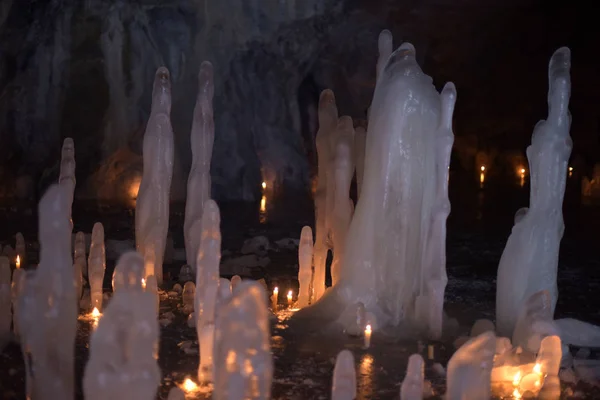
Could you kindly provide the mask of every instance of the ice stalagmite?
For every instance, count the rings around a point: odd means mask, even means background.
[[[298,307],[302,308],[307,306],[310,304],[311,294],[312,262],[313,258],[313,236],[311,226],[303,226],[301,233],[298,258],[299,256],[299,269],[298,278],[299,282],[298,303]]]
[[[319,329],[324,323],[337,321],[345,325],[355,320],[355,305],[360,302],[376,319],[380,327],[395,327],[408,322],[433,333],[439,332],[445,284],[445,218],[449,210],[447,199],[447,155],[452,142],[450,124],[456,93],[452,84],[447,84],[441,94],[436,91],[431,78],[423,73],[415,59],[415,49],[410,43],[404,43],[388,57],[377,81],[369,119],[369,131],[367,135],[363,187],[347,233],[339,281],[316,304],[297,312],[289,323]],[[425,296],[432,309],[431,315],[419,315],[415,307],[417,296]]]
[[[11,303],[11,275],[10,262],[7,257],[2,256],[0,259],[0,348],[1,350],[10,338],[12,318]]]
[[[71,217],[75,186],[76,185],[75,170],[76,167],[74,142],[72,138],[64,138],[61,154],[60,174],[58,184],[65,193],[64,199],[69,213],[69,219],[72,227],[72,221]],[[71,235],[69,231],[69,240]]]
[[[330,224],[330,232],[332,237],[333,249],[333,259],[331,267],[331,276],[333,286],[339,279],[343,262],[344,248],[346,240],[346,236],[353,212],[353,205],[349,195],[350,186],[354,172],[354,157],[353,153],[354,143],[354,131],[352,118],[344,116],[339,119],[336,130],[331,138],[331,149],[333,149],[334,157],[331,161],[330,167],[332,182],[328,178],[330,192],[332,193],[332,197],[331,208],[327,211]]]
[[[143,148],[143,173],[136,204],[135,220],[136,240],[136,250],[143,255],[146,265],[145,277],[151,275],[155,276],[159,285],[163,282],[163,260],[167,237],[169,221],[169,202],[174,160],[174,141],[170,118],[171,106],[171,85],[169,72],[165,67],[161,67],[156,71],[153,89],[151,112],[144,135]]]
[[[330,160],[333,150],[330,145],[330,138],[337,126],[338,120],[338,113],[335,101],[335,96],[331,90],[327,89],[320,94],[318,113],[319,127],[316,137],[316,142],[318,157],[318,179],[315,197],[316,231],[314,250],[314,265],[315,269],[313,281],[314,293],[314,301],[322,297],[325,291],[325,281],[327,253],[330,247],[329,240],[329,233],[327,223],[327,195],[334,183],[328,180],[328,173]]]
[[[231,278],[230,285],[230,290],[231,292],[235,291],[238,286],[242,281],[241,277],[239,275],[235,275]]]
[[[114,292],[124,288],[142,291],[143,289],[142,284],[142,280],[144,276],[144,266],[143,259],[140,254],[135,251],[130,251],[123,254],[119,259],[115,268],[113,276],[112,284]]]
[[[192,154],[192,164],[188,179],[187,196],[185,210],[184,233],[187,263],[195,270],[196,266],[196,258],[201,239],[201,222],[204,206],[211,196],[211,183],[210,170],[212,151],[214,141],[213,98],[214,93],[213,72],[213,67],[210,62],[206,61],[201,65],[198,77],[199,85],[190,138]]]
[[[59,185],[52,185],[44,195],[39,204],[39,221],[40,263],[32,280],[26,282],[27,292],[22,294],[26,299],[19,305],[20,327],[30,356],[32,376],[31,397],[37,400],[63,399],[68,400],[74,398],[74,389],[75,338],[77,327],[77,310],[71,253],[69,210],[65,201],[65,193]]]
[[[386,29],[381,32],[378,38],[378,58],[376,68],[376,72],[377,80],[381,76],[388,60],[393,52],[393,37],[391,32]]]
[[[564,229],[562,206],[566,183],[568,163],[572,147],[572,141],[569,134],[571,119],[568,108],[570,95],[570,50],[564,47],[557,50],[552,56],[549,63],[548,118],[537,123],[534,129],[531,144],[527,149],[531,183],[529,208],[526,213],[514,226],[501,258],[497,274],[496,316],[498,332],[503,336],[508,336],[512,333],[521,309],[531,295],[541,290],[548,290],[551,298],[551,311],[553,315],[558,295],[557,284],[557,272],[559,248]]]
[[[460,347],[453,355],[448,363],[447,370],[447,385],[446,400],[485,400],[490,398],[491,394],[491,373],[496,345],[496,339],[493,332],[486,332],[470,340]]]
[[[86,367],[83,380],[83,388],[86,400],[150,400],[155,398],[161,375],[157,360],[157,354],[159,335],[155,299],[152,293],[144,292],[135,285],[120,287],[115,293],[99,322],[97,328],[92,334],[90,342],[90,359]],[[127,256],[121,259],[121,263],[130,262],[138,264],[140,258]],[[137,270],[137,266],[122,266],[124,270]]]
[[[91,303],[91,307],[102,311],[103,291],[103,283],[106,266],[106,260],[104,240],[104,229],[102,223],[96,222],[93,227],[90,249],[88,260],[88,275],[90,287]]]
[[[215,333],[215,370],[213,399],[218,400],[246,399],[261,400],[270,399],[273,368],[272,356],[270,349],[269,315],[266,302],[266,294],[263,288],[259,283],[252,281],[246,281],[240,285],[227,304],[223,306],[218,316],[217,329]]]
[[[348,350],[342,350],[337,356],[333,374],[332,391],[331,400],[354,400],[356,397],[356,374],[353,354]]]
[[[198,372],[198,381],[203,382],[211,381],[213,372],[213,353],[215,329],[215,312],[219,286],[219,267],[221,255],[221,244],[220,215],[218,206],[214,201],[209,199],[205,204],[202,219],[202,234],[197,256],[196,285],[195,301],[196,325],[200,354],[200,360]]]
[[[414,354],[409,357],[406,375],[402,383],[400,391],[400,400],[421,400],[423,397],[424,375],[424,361],[421,355],[417,354]]]

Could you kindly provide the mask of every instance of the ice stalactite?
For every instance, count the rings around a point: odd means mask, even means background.
[[[446,85],[441,95],[436,91],[431,78],[423,73],[416,61],[414,46],[405,43],[388,57],[380,72],[370,112],[361,198],[357,205],[347,234],[339,281],[314,305],[296,313],[290,322],[306,325],[310,328],[337,321],[345,326],[355,319],[355,304],[360,302],[376,319],[380,327],[417,327],[430,333],[437,333],[441,327],[443,292],[445,288],[445,220],[449,210],[447,199],[447,170],[452,139],[451,122],[456,93],[452,84]],[[420,315],[415,307],[416,297],[425,295],[436,312],[426,316]],[[317,236],[321,220],[317,213]],[[315,274],[319,268],[315,259]],[[326,181],[327,188],[333,182]]]
[[[525,214],[515,223],[501,258],[498,270],[496,301],[496,314],[498,333],[503,336],[510,336],[518,319],[520,310],[531,295],[542,290],[547,290],[551,298],[551,313],[553,315],[558,296],[557,283],[557,273],[559,249],[564,230],[562,208],[567,176],[568,162],[572,148],[572,141],[569,134],[571,121],[571,117],[568,109],[571,89],[570,74],[570,50],[564,47],[557,50],[550,59],[548,70],[549,85],[548,96],[548,118],[537,123],[534,129],[531,144],[527,149],[531,182],[529,207]]]
[[[185,209],[184,234],[187,262],[195,271],[198,248],[200,244],[202,231],[201,222],[204,206],[211,196],[211,185],[210,168],[214,138],[214,126],[212,101],[214,93],[213,68],[212,63],[204,61],[201,66],[198,78],[199,82],[198,94],[195,107],[190,139],[193,160],[188,179],[187,194]]]

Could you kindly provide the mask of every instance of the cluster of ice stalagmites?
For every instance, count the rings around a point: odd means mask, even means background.
[[[523,305],[532,294],[546,289],[551,295],[551,314],[553,314],[557,299],[557,273],[559,248],[564,229],[562,210],[569,156],[572,148],[572,141],[569,135],[571,119],[568,108],[570,96],[570,52],[568,48],[560,48],[552,56],[549,65],[548,118],[535,126],[531,144],[527,149],[531,181],[530,205],[526,213],[514,226],[501,258],[498,270],[496,304],[497,327],[500,334],[507,336],[512,333]]]
[[[210,62],[204,61],[201,66],[198,77],[199,83],[198,93],[194,113],[190,139],[192,154],[192,164],[188,179],[184,226],[184,234],[187,263],[195,270],[196,266],[196,257],[201,240],[201,224],[203,211],[206,203],[211,198],[211,188],[210,167],[214,140],[213,99],[214,92],[213,67]]]
[[[39,219],[40,263],[33,277],[24,283],[25,288],[21,294],[19,301],[19,324],[22,336],[22,345],[31,363],[28,377],[30,381],[28,393],[33,399],[74,399],[74,376],[75,348],[74,344],[77,326],[77,309],[71,252],[69,211],[66,206],[65,193],[59,185],[52,185],[39,202]]]
[[[162,284],[163,266],[163,261],[167,237],[169,221],[169,200],[173,169],[174,147],[173,132],[170,119],[171,105],[171,85],[169,71],[164,67],[160,67],[156,72],[153,89],[151,111],[143,141],[143,173],[136,204],[135,221],[136,248],[144,257],[146,268],[145,277],[152,275],[156,277],[158,284]]]
[[[154,399],[160,382],[160,370],[157,364],[159,332],[155,299],[153,294],[142,290],[136,281],[142,264],[141,256],[135,253],[129,253],[122,256],[119,262],[119,269],[125,279],[122,286],[119,277],[116,291],[92,335],[90,345],[90,359],[86,367],[83,382],[83,387],[86,400],[103,400],[107,399],[124,400],[147,400]]]
[[[331,142],[318,137],[330,135],[340,138],[350,134],[351,123],[341,118],[339,125],[333,94],[326,90],[321,96],[317,147],[319,154],[319,185],[316,196],[317,228],[315,247],[315,299],[323,288],[324,264],[329,234],[334,242],[334,253],[341,265],[331,269],[339,271],[339,277],[328,294],[313,306],[300,311],[293,317],[297,321],[317,321],[320,327],[323,321],[337,321],[347,324],[349,318],[354,319],[354,305],[360,301],[374,315],[381,326],[397,326],[405,322],[411,322],[434,337],[440,337],[443,300],[446,281],[445,262],[445,221],[449,211],[447,188],[449,156],[453,138],[451,124],[456,92],[452,83],[447,84],[440,95],[435,89],[430,78],[422,72],[415,59],[415,48],[407,42],[381,62],[373,102],[370,110],[363,178],[359,201],[345,235],[341,259],[335,248],[336,230],[330,231],[331,226],[342,226],[341,221],[349,216],[340,195],[335,203],[328,198],[331,187],[336,188],[339,182],[347,185],[342,161],[347,153],[343,144],[332,148]],[[386,31],[380,41],[384,58],[391,35]],[[334,168],[330,168],[335,150],[339,150],[337,182]],[[419,309],[414,308],[418,298]]]
[[[236,291],[227,303],[221,308],[217,318],[215,341],[214,365],[215,365],[213,398],[217,400],[246,399],[266,400],[270,398],[273,369],[272,357],[270,347],[270,334],[266,294],[263,288],[259,283],[252,281],[246,281],[239,285]]]
[[[200,382],[211,381],[213,372],[213,351],[215,331],[215,318],[219,287],[219,267],[221,256],[221,244],[220,215],[218,205],[212,200],[208,200],[205,204],[202,219],[202,234],[197,256],[195,303],[196,328],[200,350],[200,360],[198,372],[198,378]]]
[[[88,276],[90,288],[91,303],[91,307],[102,311],[103,293],[103,283],[106,266],[106,258],[104,240],[104,229],[102,223],[96,222],[93,227],[88,262]]]

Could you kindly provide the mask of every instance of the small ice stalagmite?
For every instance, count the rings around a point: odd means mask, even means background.
[[[81,231],[76,233],[75,237],[74,250],[74,263],[79,264],[84,278],[88,280],[88,270],[86,256],[86,247],[85,234]]]
[[[489,399],[491,395],[491,373],[496,345],[496,339],[494,333],[488,331],[468,341],[455,352],[448,363],[447,370],[447,385],[446,400],[482,400]]]
[[[192,164],[188,179],[187,194],[185,209],[184,234],[187,263],[196,271],[196,258],[201,239],[201,222],[203,210],[206,202],[211,196],[211,186],[210,167],[214,140],[213,99],[214,92],[213,73],[213,65],[205,60],[201,65],[198,77],[199,85],[190,138],[192,154]]]
[[[218,295],[219,280],[219,267],[221,255],[221,244],[220,215],[218,205],[212,200],[207,200],[205,206],[202,217],[202,234],[197,256],[195,311],[197,320],[196,325],[200,355],[200,361],[198,371],[198,381],[203,382],[210,382],[213,378],[213,362],[215,326],[215,312]]]
[[[27,265],[26,264],[26,245],[24,237],[22,233],[18,232],[15,236],[15,250],[19,258],[20,264],[23,266]]]
[[[548,100],[548,118],[539,122],[534,128],[531,145],[527,149],[531,182],[529,210],[514,226],[501,258],[497,274],[496,316],[498,332],[503,336],[509,336],[514,328],[521,309],[531,295],[541,290],[547,290],[551,296],[550,311],[553,315],[558,296],[557,283],[557,273],[559,249],[564,229],[562,206],[566,183],[568,162],[572,147],[572,141],[569,135],[571,120],[568,108],[570,95],[570,50],[564,47],[557,50],[551,57],[548,70],[549,81]]]
[[[228,303],[220,310],[215,335],[215,363],[214,388],[213,399],[218,400],[243,399],[265,400],[270,399],[273,368],[272,356],[270,349],[269,315],[266,300],[266,294],[263,288],[259,283],[252,281],[246,281],[241,284]]]
[[[330,144],[330,137],[333,135],[338,123],[338,113],[334,94],[331,90],[327,89],[320,94],[318,112],[319,128],[316,137],[316,144],[318,156],[318,178],[317,187],[315,195],[315,209],[316,231],[314,250],[314,265],[315,269],[313,281],[314,295],[314,302],[322,297],[325,291],[326,260],[329,247],[329,233],[327,223],[328,214],[327,197],[332,185],[333,181],[329,182],[328,174],[330,159],[333,153]]]
[[[424,378],[424,361],[421,355],[417,354],[414,354],[409,357],[406,375],[404,380],[402,383],[400,391],[400,400],[420,400],[423,398]]]
[[[143,259],[139,253],[135,251],[129,251],[120,256],[114,271],[112,280],[113,292],[115,292],[121,289],[126,288],[132,290],[143,290],[142,284],[142,280],[144,277],[144,266]]]
[[[550,376],[558,376],[562,357],[562,344],[559,336],[553,335],[552,336],[548,336],[542,339],[540,349],[537,356],[536,363],[540,365],[542,374]]]
[[[218,303],[221,304],[225,304],[232,294],[232,286],[233,286],[229,280],[225,278],[220,278],[219,280],[218,297]]]
[[[299,282],[298,305],[300,308],[308,306],[311,300],[310,291],[312,276],[313,244],[313,236],[311,226],[303,226],[301,233],[298,256],[299,258],[299,269],[298,278]]]
[[[11,297],[11,276],[10,261],[7,257],[3,256],[0,259],[0,349],[2,349],[4,344],[9,340],[11,331],[12,316],[11,305],[12,304]]]
[[[90,287],[91,303],[91,307],[102,311],[103,291],[103,283],[106,266],[106,260],[104,240],[104,229],[102,223],[96,222],[93,227],[90,249],[88,260],[88,275]]]
[[[369,119],[363,184],[360,197],[347,232],[340,279],[318,303],[296,312],[289,322],[312,329],[322,329],[327,322],[336,322],[344,326],[355,318],[353,306],[362,301],[367,311],[375,316],[380,327],[395,327],[416,321],[418,325],[426,325],[431,335],[439,331],[445,279],[444,251],[445,237],[445,216],[449,209],[441,181],[447,181],[448,171],[440,167],[447,162],[439,159],[449,144],[448,122],[450,118],[455,94],[451,84],[446,85],[441,95],[436,90],[430,77],[425,75],[417,63],[415,48],[409,43],[404,43],[389,56],[378,78]],[[420,323],[415,304],[417,295],[430,297],[431,311],[426,324]],[[318,263],[315,256],[315,270]]]
[[[242,281],[241,277],[238,275],[234,275],[231,279],[230,284],[231,288],[231,292],[235,291],[235,290]]]
[[[123,286],[116,291],[92,335],[90,342],[90,359],[86,367],[83,380],[83,389],[86,400],[149,400],[155,398],[157,389],[160,383],[161,375],[157,360],[159,333],[155,300],[153,295],[134,286]],[[129,260],[133,263],[139,263],[139,259],[129,257],[120,261],[123,262]],[[132,270],[138,267],[127,267],[126,270]]]
[[[153,87],[151,112],[144,136],[143,147],[143,172],[136,204],[135,220],[136,248],[152,266],[154,271],[146,271],[146,276],[155,275],[158,285],[162,284],[163,276],[163,260],[168,232],[169,218],[169,202],[174,160],[174,141],[170,118],[171,106],[171,85],[169,71],[164,67],[160,67],[156,73]]]
[[[79,308],[80,301],[82,297],[83,291],[83,281],[82,268],[81,264],[77,263],[73,263],[73,271],[74,275],[75,291],[76,295],[75,295],[77,307]]]
[[[392,54],[393,50],[393,37],[391,32],[386,29],[381,32],[378,38],[378,58],[376,68],[376,72],[377,80],[381,76],[388,60]]]
[[[167,400],[185,400],[185,393],[183,390],[178,387],[173,387],[169,392]]]
[[[354,158],[353,154],[354,140],[354,130],[352,120],[350,117],[345,116],[340,118],[333,138],[334,141],[331,147],[334,151],[334,158],[331,166],[333,181],[329,183],[333,185],[333,198],[332,207],[328,212],[330,222],[334,256],[331,267],[331,276],[333,286],[339,279],[343,263],[343,259],[346,236],[353,212],[349,192],[352,179],[354,172]]]
[[[66,206],[69,213],[69,220],[71,224],[71,229],[73,224],[71,216],[72,212],[72,205],[74,196],[74,192],[76,184],[75,170],[76,168],[74,142],[72,138],[64,138],[61,154],[60,172],[58,184],[65,193],[64,201],[66,202]],[[71,232],[69,232],[69,240],[71,237]]]
[[[19,306],[20,326],[25,342],[30,354],[33,381],[31,387],[31,397],[35,399],[73,399],[75,387],[75,338],[77,327],[77,316],[78,312],[75,297],[72,266],[69,212],[64,199],[65,193],[59,185],[52,185],[44,195],[39,204],[39,223],[40,263],[32,280],[27,282],[29,292],[22,294],[27,297]]]
[[[519,346],[532,353],[537,353],[540,347],[542,339],[546,336],[556,335],[560,334],[552,319],[552,308],[550,294],[546,289],[532,294],[527,301],[523,304],[518,317],[512,337],[512,342],[514,346]]]
[[[337,356],[333,374],[332,393],[331,400],[354,400],[356,397],[356,373],[353,354],[348,350],[342,350]]]
[[[363,181],[364,177],[364,167],[366,147],[366,132],[365,128],[359,126],[355,128],[354,145],[354,153],[356,169],[357,198],[359,199]]]

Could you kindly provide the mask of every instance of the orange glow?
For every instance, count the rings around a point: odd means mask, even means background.
[[[263,181],[262,184],[262,188],[265,189],[266,189],[267,185],[266,182]]]
[[[485,172],[486,168],[486,167],[482,165],[480,168],[481,172]]]
[[[21,264],[20,260],[20,256],[18,255],[17,254],[16,261],[16,267],[17,269],[20,268]]]
[[[198,389],[198,385],[189,378],[188,378],[183,382],[182,387],[185,392],[193,392],[197,390]]]

